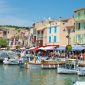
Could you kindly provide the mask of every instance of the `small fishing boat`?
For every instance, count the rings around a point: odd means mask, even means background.
[[[59,65],[58,63],[57,69],[57,73],[72,74],[77,74],[78,66],[78,61],[75,59],[66,59],[66,60],[65,64]]]
[[[41,63],[28,63],[28,67],[26,68],[35,69],[37,68],[38,69],[42,68],[41,67]]]
[[[23,61],[23,59],[19,59],[19,60],[15,58],[4,58],[3,62],[4,64],[13,65],[17,65],[22,63]]]
[[[28,61],[26,61],[25,66],[27,68],[32,68],[30,69],[35,68],[39,68],[37,69],[41,68],[41,56],[36,56],[38,57],[34,57],[32,58],[34,59],[30,60],[30,56]],[[43,60],[46,60],[47,57],[44,57]]]
[[[28,60],[27,60],[25,64],[25,68],[31,68],[29,69],[36,68],[41,68],[41,64],[40,60],[37,59],[37,57],[33,57],[33,59],[29,59],[31,58],[30,56]]]
[[[3,63],[6,64],[12,64],[15,65],[20,63],[16,60],[14,59],[13,59],[4,58]]]
[[[25,66],[25,68],[31,68],[29,69],[39,68],[37,69],[41,68],[41,63],[40,63],[33,61],[35,62],[32,61],[28,62],[30,61],[26,61]]]
[[[77,81],[72,85],[85,85],[85,81]]]

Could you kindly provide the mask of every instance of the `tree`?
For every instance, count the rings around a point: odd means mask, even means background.
[[[72,46],[71,45],[67,45],[66,48],[66,50],[70,52],[71,50],[72,52]]]
[[[8,43],[8,40],[4,38],[0,38],[0,47],[7,47]]]

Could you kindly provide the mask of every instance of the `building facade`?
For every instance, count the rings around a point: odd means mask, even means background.
[[[85,8],[82,8],[74,11],[75,25],[75,33],[73,39],[73,44],[85,44]]]
[[[28,43],[29,39],[28,38],[30,30],[31,29],[19,28],[13,27],[1,26],[0,29],[1,30],[0,33],[1,31],[0,37],[8,39],[9,44],[7,45],[10,47],[20,46],[21,47],[28,47]]]
[[[36,31],[36,45],[39,46],[53,45],[57,45],[55,46],[59,45],[63,45],[72,44],[72,39],[71,41],[72,37],[71,35],[73,35],[75,29],[74,25],[75,26],[74,24],[75,22],[74,18],[64,19],[58,18],[60,19],[56,20],[50,19],[46,20],[36,23],[35,22],[34,28]]]
[[[60,30],[58,25],[58,21],[56,20],[53,21],[49,20],[49,24],[47,26],[47,45],[59,45],[59,36]]]

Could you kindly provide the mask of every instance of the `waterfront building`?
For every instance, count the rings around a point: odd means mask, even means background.
[[[85,44],[85,8],[82,8],[74,11],[75,25],[75,33],[72,40],[73,44]]]
[[[49,20],[49,24],[47,26],[47,36],[46,34],[47,38],[47,45],[59,45],[60,43],[59,44],[59,39],[60,35],[59,37],[60,29],[58,23],[58,21],[56,20],[51,21],[53,20]]]
[[[50,19],[45,20],[40,22],[38,22],[34,24],[34,28],[36,31],[36,44],[37,46],[41,46],[52,45],[50,46],[55,45],[62,45],[66,46],[68,44],[72,44],[71,38],[71,34],[73,33],[75,29],[74,25],[75,21],[74,18],[62,19],[61,16],[58,20]]]
[[[55,45],[59,45],[58,40],[59,42],[59,30],[56,23],[56,20],[51,19],[47,19],[45,20],[44,20],[40,22],[35,23],[34,28],[36,31],[36,44],[37,46],[41,46],[52,45],[50,46]]]
[[[34,36],[34,28],[32,27],[30,27],[28,37],[28,47],[33,47],[34,45],[34,40],[33,42]]]
[[[34,29],[36,32],[36,46],[41,46],[45,45],[46,41],[47,43],[46,39],[47,37],[46,36],[47,32],[46,29],[48,22],[49,21],[43,20],[45,21],[38,22],[33,24]]]
[[[63,45],[67,45],[70,44],[73,45],[72,39],[73,39],[73,36],[75,34],[75,19],[74,18],[70,18],[61,21],[63,21],[63,27],[60,28],[62,29],[61,35],[62,35],[61,42]],[[64,28],[63,27],[64,27]],[[64,40],[65,40],[65,41]]]

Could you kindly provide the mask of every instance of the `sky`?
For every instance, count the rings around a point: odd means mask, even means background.
[[[85,0],[0,0],[0,25],[9,25],[24,26],[28,27],[32,26],[32,24],[43,20],[46,19],[50,18],[48,17],[52,18],[57,19],[60,17],[65,18],[63,19],[68,18],[69,18],[73,16],[74,14],[74,12],[76,9],[85,8]]]

